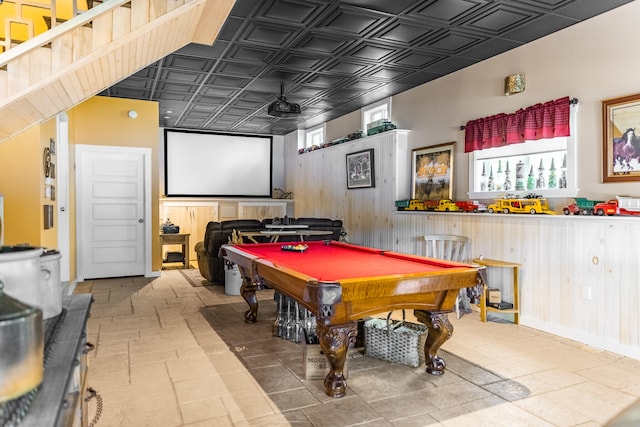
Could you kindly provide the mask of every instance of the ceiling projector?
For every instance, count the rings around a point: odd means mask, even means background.
[[[268,115],[275,117],[290,117],[301,113],[301,109],[299,104],[293,103],[288,102],[284,93],[284,85],[281,85],[281,90],[280,94],[275,101],[268,106]]]

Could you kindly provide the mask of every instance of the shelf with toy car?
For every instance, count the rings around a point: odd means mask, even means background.
[[[467,212],[487,212],[487,205],[476,201],[467,200],[465,201],[456,201],[455,203],[458,207],[460,211]]]
[[[608,215],[608,216],[617,215],[640,215],[640,198],[624,196],[618,196],[614,199],[594,205],[592,214],[601,216]]]
[[[494,203],[488,205],[488,213],[521,214],[549,214],[553,215],[558,213],[550,209],[548,200],[545,198],[539,197],[535,195],[530,195],[523,198],[518,198],[514,196],[507,195],[504,199],[496,199]]]
[[[603,203],[603,201],[598,201],[590,200],[585,198],[575,197],[574,202],[568,205],[563,208],[563,213],[566,215],[572,214],[577,215],[593,215],[593,209],[596,204]]]
[[[476,201],[466,200],[468,201],[453,201],[450,199],[445,199],[427,200],[423,201],[416,199],[395,200],[395,206],[398,211],[410,211],[408,210],[419,211],[446,212],[487,212],[487,205]]]

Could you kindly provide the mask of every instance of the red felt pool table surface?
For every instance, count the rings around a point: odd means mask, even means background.
[[[329,281],[338,282],[342,280],[369,277],[393,275],[407,275],[419,273],[442,271],[443,269],[460,268],[470,268],[466,264],[430,259],[333,241],[326,243],[319,241],[303,243],[308,247],[302,252],[283,250],[283,243],[263,244],[243,244],[236,247],[259,258],[267,260],[277,267],[284,267],[315,278],[320,281]]]

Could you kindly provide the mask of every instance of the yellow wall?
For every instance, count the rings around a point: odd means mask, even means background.
[[[35,246],[40,245],[42,225],[42,207],[40,203],[40,197],[43,186],[43,171],[42,154],[39,126],[34,126],[20,134],[0,144],[0,191],[4,196],[4,245],[27,244]]]
[[[5,215],[4,230],[4,245],[26,244],[54,248],[58,248],[57,211],[57,202],[45,197],[45,176],[43,162],[43,149],[50,146],[50,139],[56,140],[56,118],[35,126],[0,144],[0,194],[4,195]],[[159,112],[157,103],[153,102],[100,97],[94,97],[68,111],[69,125],[69,165],[75,165],[75,144],[115,146],[130,146],[150,148],[152,153],[151,187],[152,213],[151,224],[159,224],[158,123]],[[76,196],[74,167],[70,167],[69,174],[70,251],[69,256],[71,281],[76,280],[76,221],[75,214]],[[160,271],[162,264],[158,233],[152,233],[152,270]],[[44,230],[44,212],[42,207],[51,203],[54,207],[54,228]],[[138,114],[136,119],[129,118],[127,112],[134,109]],[[54,155],[51,160],[57,165],[58,156]],[[57,177],[52,184],[57,188]]]
[[[47,19],[51,19],[51,2],[48,0],[32,0],[27,4],[13,0],[5,0],[0,8],[0,21],[4,24],[6,20],[11,20],[11,38],[15,41],[24,41],[48,30],[49,26]],[[71,0],[56,0],[56,13],[58,20],[66,21],[73,17],[73,9]],[[84,11],[88,10],[87,1],[82,0],[77,2],[77,10]],[[5,38],[6,25],[0,25],[0,38]],[[32,27],[33,34],[29,34],[29,23]],[[16,8],[16,3],[21,4],[20,8]]]
[[[51,248],[57,248],[57,231],[55,222],[56,202],[45,195],[44,149],[50,147],[50,138],[55,139],[56,130],[55,119],[39,126],[34,126],[14,137],[0,144],[0,191],[5,197],[5,245],[27,244],[33,246],[41,246]],[[44,205],[53,205],[54,227],[44,230]],[[51,156],[54,164],[57,156]],[[56,181],[53,177],[52,184],[54,188]]]
[[[41,172],[40,199],[40,206],[50,205],[53,206],[53,214],[54,216],[53,227],[49,229],[44,229],[44,208],[39,208],[41,228],[39,246],[50,248],[58,248],[57,212],[57,199],[55,196],[55,192],[58,187],[57,173],[53,173],[50,181],[48,181],[53,183],[48,187],[53,187],[53,193],[45,193],[45,180],[44,165],[40,168]],[[40,136],[39,152],[43,153],[45,148],[51,148],[51,140],[56,141],[56,119],[48,121],[40,126]],[[57,172],[57,150],[51,155],[52,171]],[[57,141],[54,145],[57,147]]]
[[[152,184],[151,192],[152,210],[151,224],[159,224],[159,185],[158,158],[159,108],[156,102],[123,99],[96,96],[80,104],[69,111],[70,147],[70,152],[75,151],[74,144],[113,146],[130,146],[150,148],[152,152],[151,162],[152,166],[151,174]],[[158,233],[152,233],[152,270],[159,271],[162,265],[160,246]],[[73,188],[73,197],[75,206],[75,173],[70,170],[70,181]],[[133,119],[129,118],[127,113],[131,110],[137,111],[137,118]],[[70,227],[75,230],[75,219]],[[74,239],[72,245],[76,244]]]

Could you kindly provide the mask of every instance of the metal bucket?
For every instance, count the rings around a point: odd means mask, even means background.
[[[0,345],[1,349],[0,356],[0,403],[20,397],[38,386],[42,381],[44,370],[44,341],[42,312],[39,308],[32,307],[4,293],[2,281],[0,281]]]
[[[26,246],[2,246],[0,249],[0,279],[4,284],[4,292],[14,298],[25,304],[37,307],[42,309],[42,304],[40,298],[40,286],[41,281],[40,270],[40,257],[43,252],[42,248]]]
[[[39,247],[21,246],[1,246],[0,251],[0,279],[5,283],[5,292],[9,295],[26,304],[40,308],[43,314],[43,319],[48,319],[59,315],[62,310],[62,292],[60,278],[60,262],[61,254],[55,250],[48,250]]]
[[[242,277],[238,268],[237,264],[227,264],[225,267],[225,295],[239,295],[242,293],[240,291],[242,283]]]
[[[62,310],[62,293],[60,275],[60,264],[61,254],[56,250],[45,250],[40,257],[40,288],[39,293],[40,307],[43,312],[43,318],[48,319],[59,315]]]

